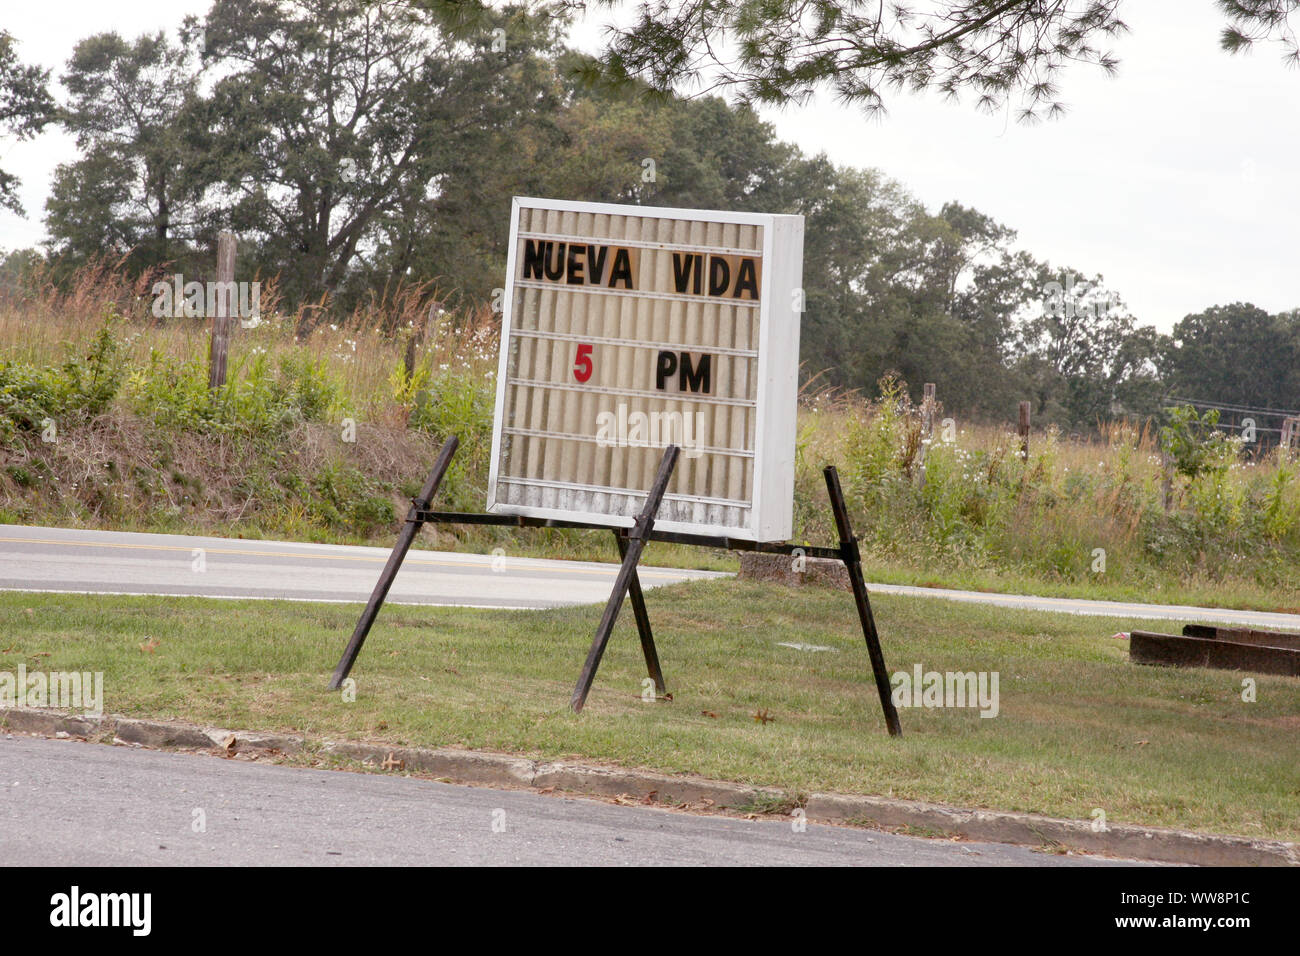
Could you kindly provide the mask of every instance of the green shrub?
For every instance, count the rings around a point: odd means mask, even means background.
[[[93,338],[89,349],[83,357],[69,344],[66,359],[60,366],[40,368],[23,363],[0,362],[0,439],[11,441],[19,430],[43,431],[47,420],[66,427],[72,420],[101,414],[116,397],[123,378],[123,366],[119,360],[115,316],[111,311]]]
[[[251,353],[229,373],[226,385],[209,389],[207,365],[194,360],[178,363],[153,350],[147,365],[131,374],[126,389],[136,413],[149,417],[164,428],[241,433],[263,437],[280,435],[294,424],[306,421],[325,421],[348,410],[342,389],[323,364],[304,356],[284,356],[274,367],[264,352]]]
[[[1176,471],[1191,480],[1206,472],[1225,467],[1236,455],[1232,440],[1216,428],[1220,417],[1218,409],[1210,409],[1201,417],[1192,406],[1181,406],[1170,411],[1170,423],[1160,430],[1161,447],[1171,457]]]
[[[323,467],[313,478],[309,489],[304,489],[304,504],[311,518],[324,527],[352,532],[364,537],[393,526],[396,516],[392,503],[378,483],[350,465],[334,462]]]
[[[399,393],[408,395],[412,405],[408,425],[444,441],[453,434],[458,437],[459,445],[440,492],[440,499],[454,510],[480,510],[484,507],[490,454],[495,387],[492,378],[477,375],[467,370],[443,371],[435,377],[428,364],[420,364],[411,380],[421,386],[413,391],[407,385]]]

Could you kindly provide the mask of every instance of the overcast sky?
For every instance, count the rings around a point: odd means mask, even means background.
[[[1223,22],[1212,0],[1126,0],[1121,13],[1133,31],[1114,46],[1122,64],[1115,80],[1083,67],[1070,70],[1061,85],[1070,110],[1066,117],[1031,126],[923,97],[892,95],[886,117],[869,120],[825,97],[806,106],[768,113],[780,136],[810,153],[825,151],[837,163],[881,168],[934,209],[951,199],[976,208],[1017,231],[1019,245],[1061,267],[1102,274],[1142,322],[1167,330],[1183,315],[1214,305],[1246,299],[1270,311],[1300,307],[1300,73],[1284,66],[1276,47],[1230,58],[1216,46]],[[20,59],[54,67],[57,76],[78,38],[113,29],[127,36],[176,26],[187,13],[204,13],[209,0],[46,0],[41,4],[7,2],[0,26],[18,38]],[[0,138],[0,167],[21,177],[26,219],[0,210],[0,250],[35,245],[43,239],[42,210],[54,165],[76,157],[70,137],[52,132],[26,144]],[[592,21],[579,29],[576,40],[588,47],[600,33]]]

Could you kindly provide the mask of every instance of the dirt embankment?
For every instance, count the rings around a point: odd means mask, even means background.
[[[363,539],[389,536],[414,487],[418,488],[437,450],[438,442],[422,432],[379,424],[356,423],[353,437],[338,424],[296,423],[272,437],[159,428],[152,422],[118,408],[48,435],[28,431],[0,447],[0,521],[31,524],[50,523],[96,528],[208,531],[213,533]]]

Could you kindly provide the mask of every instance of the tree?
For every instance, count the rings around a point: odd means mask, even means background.
[[[35,248],[16,249],[6,254],[0,249],[0,302],[18,300],[32,293],[44,265],[44,259]]]
[[[1187,316],[1175,325],[1161,364],[1171,393],[1181,398],[1258,407],[1289,409],[1300,408],[1300,321],[1294,312],[1273,316],[1250,303],[1235,303]]]
[[[774,128],[746,106],[734,107],[717,97],[655,101],[571,88],[567,105],[554,122],[561,137],[540,181],[549,196],[688,208],[709,208],[733,211],[757,210],[770,211],[783,207],[793,199],[781,180],[798,151],[776,139]]]
[[[737,0],[708,3],[662,0],[643,8],[633,26],[615,31],[602,63],[589,72],[592,80],[619,83],[638,76],[662,91],[696,83],[733,89],[741,98],[766,103],[801,102],[821,86],[870,113],[881,109],[887,88],[931,89],[953,97],[971,91],[982,108],[998,108],[1014,90],[1023,95],[1022,116],[1031,116],[1040,108],[1058,112],[1056,74],[1068,62],[1093,63],[1112,73],[1117,61],[1099,45],[1126,29],[1115,13],[1119,0],[1099,0],[1081,5],[1062,2],[961,0],[933,4],[923,12],[897,4],[794,0],[758,4]]]
[[[785,211],[802,212],[807,219],[804,279],[808,306],[800,333],[806,373],[822,373],[830,384],[873,391],[878,380],[891,371],[907,382],[914,401],[920,401],[924,382],[936,382],[945,408],[965,414],[997,415],[1017,399],[1019,389],[1007,366],[1017,319],[1038,288],[1028,275],[1027,257],[1008,250],[1014,233],[975,210],[951,202],[934,215],[901,186],[875,171],[838,168],[821,157],[800,161],[801,173],[789,177],[795,193],[803,198]]]
[[[882,108],[887,90],[933,90],[953,98],[971,94],[980,108],[996,109],[1016,95],[1022,121],[1062,112],[1057,79],[1068,64],[1090,64],[1114,74],[1118,63],[1106,47],[1127,28],[1119,17],[1120,0],[936,0],[920,7],[864,0],[652,0],[638,4],[631,24],[611,29],[605,50],[582,68],[588,82],[620,86],[639,79],[658,92],[700,88],[733,90],[741,100],[769,103],[799,102],[821,87],[871,113]],[[1282,44],[1290,61],[1300,61],[1300,52],[1288,19],[1300,6],[1300,0],[1217,0],[1227,22],[1219,40],[1226,51],[1237,52],[1269,39]],[[490,4],[487,0],[409,0],[439,17],[450,26],[469,28]],[[574,8],[631,6],[621,0],[564,0]]]
[[[354,299],[374,289],[392,288],[401,281],[435,279],[443,302],[450,306],[464,299],[483,302],[500,283],[505,266],[511,201],[514,195],[556,195],[549,187],[561,162],[565,136],[559,125],[568,105],[568,92],[558,72],[562,25],[546,9],[533,13],[511,7],[472,34],[463,34],[455,47],[454,75],[442,97],[447,132],[439,138],[430,182],[413,176],[389,208],[376,218],[374,247],[353,270],[348,298]]]
[[[48,90],[49,71],[35,66],[20,64],[12,35],[0,29],[0,135],[9,134],[20,140],[29,139],[39,133],[50,120],[54,111],[54,102]],[[23,208],[17,197],[18,178],[0,168],[0,205],[22,216]]]
[[[195,65],[185,47],[170,44],[162,33],[142,36],[130,43],[114,32],[89,37],[77,43],[62,80],[70,96],[59,117],[63,126],[75,135],[83,157],[56,169],[45,220],[57,251],[79,263],[110,250],[131,251],[137,265],[151,265],[171,258],[173,238],[194,240],[200,224],[203,183],[195,176],[199,157],[206,149],[202,127],[196,113],[197,89]]]
[[[1027,377],[1033,390],[1036,417],[1075,427],[1088,427],[1117,416],[1153,414],[1157,409],[1159,385],[1156,362],[1162,340],[1152,326],[1139,327],[1117,293],[1108,290],[1100,274],[1088,280],[1072,270],[1057,271],[1044,262],[1037,265],[1040,311],[1022,323],[1019,332],[1019,368]]]
[[[906,277],[913,259],[907,240],[925,211],[903,187],[876,170],[860,170],[836,166],[823,155],[807,159],[800,158],[786,174],[787,188],[795,197],[779,211],[805,215],[804,287],[807,301],[801,329],[801,352],[807,376],[823,374],[826,384],[871,391],[884,373],[896,369],[912,383],[917,374],[905,362],[908,345],[903,339],[914,332],[923,335],[914,318],[913,290]]]
[[[1300,45],[1289,21],[1290,16],[1300,8],[1300,0],[1218,0],[1218,5],[1228,18],[1228,24],[1221,33],[1221,47],[1231,53],[1245,52],[1261,41],[1274,41],[1283,47],[1285,61],[1292,65],[1300,63]]]
[[[499,58],[476,72],[470,64],[493,45],[493,33],[455,40],[439,30],[429,17],[406,6],[351,0],[217,0],[202,27],[189,20],[185,34],[195,40],[202,34],[205,61],[219,76],[208,105],[216,146],[210,159],[219,186],[213,198],[227,209],[230,226],[259,242],[261,265],[281,275],[290,302],[337,293],[362,256],[377,249],[379,224],[387,219],[390,235],[382,240],[401,258],[404,239],[391,228],[399,211],[437,193],[455,158],[470,162],[503,83]],[[521,8],[509,7],[495,22],[522,14]]]
[[[580,89],[565,80],[567,60],[552,29],[531,31],[523,21],[510,27],[507,50],[465,60],[466,78],[455,87],[480,117],[474,132],[455,141],[434,191],[405,198],[393,212],[381,216],[379,249],[355,275],[358,287],[381,285],[400,277],[453,277],[455,292],[482,301],[500,284],[506,258],[507,225],[512,195],[526,194],[557,198],[695,208],[772,211],[788,207],[792,193],[783,179],[798,150],[777,140],[773,128],[748,109],[730,106],[718,98],[653,102]],[[476,92],[475,81],[500,90],[491,97]]]

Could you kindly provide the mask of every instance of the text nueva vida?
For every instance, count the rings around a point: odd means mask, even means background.
[[[614,290],[641,291],[641,248],[532,238],[525,240],[521,278],[573,286],[598,286]],[[759,300],[761,276],[760,263],[757,257],[715,253],[674,251],[672,255],[672,286],[654,291],[755,302]]]

